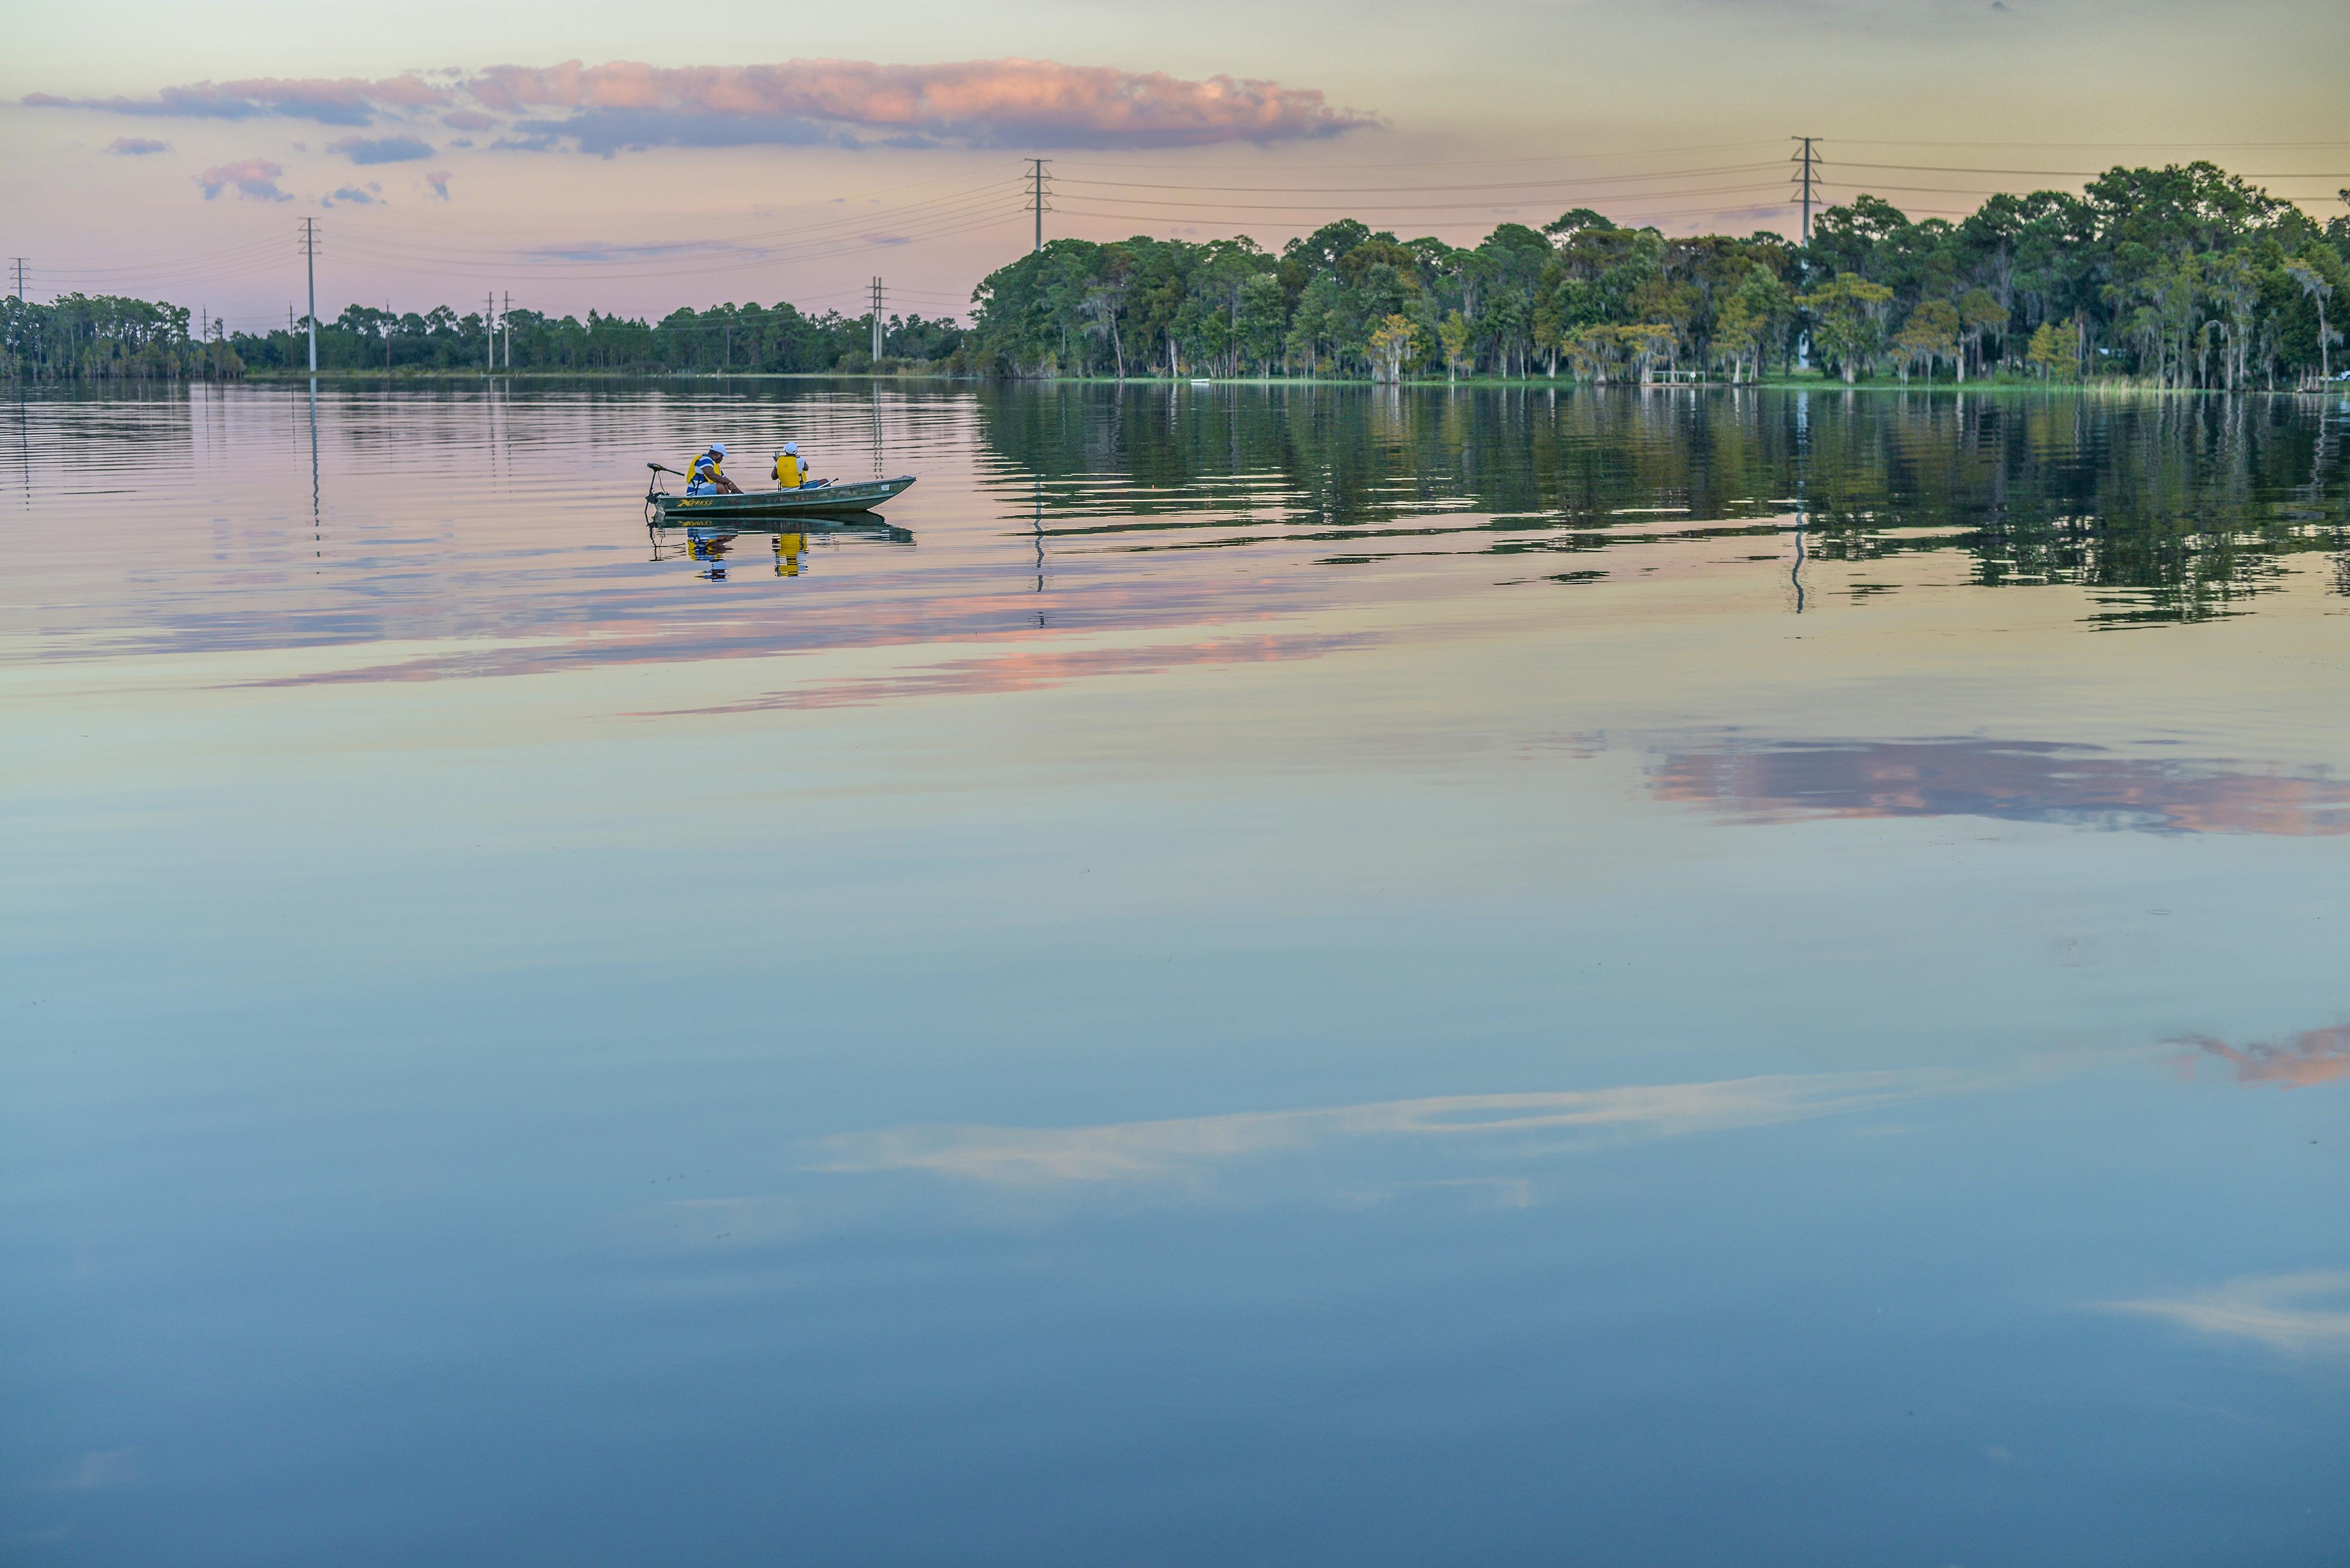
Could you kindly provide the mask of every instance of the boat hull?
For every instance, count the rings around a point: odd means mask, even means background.
[[[709,525],[731,521],[776,517],[836,515],[865,512],[899,494],[916,482],[911,475],[789,491],[750,492],[740,494],[692,495],[657,494],[649,498],[660,524],[677,525]]]

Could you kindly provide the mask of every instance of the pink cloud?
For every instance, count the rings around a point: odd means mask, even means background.
[[[223,190],[234,188],[242,198],[276,202],[293,199],[276,183],[286,173],[283,166],[266,159],[255,158],[210,168],[196,177],[208,201],[217,197]]]
[[[445,202],[450,200],[449,183],[452,174],[445,171],[434,171],[424,173],[423,178],[433,195]]]
[[[259,78],[167,87],[151,98],[69,98],[34,92],[22,100],[27,107],[83,109],[130,115],[237,119],[276,115],[352,127],[434,113],[452,130],[487,130],[497,122],[487,113],[561,115],[526,122],[510,146],[542,149],[565,140],[592,152],[658,145],[726,146],[888,140],[1012,147],[1176,147],[1234,141],[1263,143],[1323,138],[1378,125],[1377,116],[1331,107],[1319,90],[1222,75],[1194,81],[1168,74],[1010,58],[923,65],[818,59],[735,67],[662,67],[639,62],[500,67],[441,84],[411,74],[389,78]]]

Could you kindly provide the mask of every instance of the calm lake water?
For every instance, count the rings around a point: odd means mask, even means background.
[[[1208,1563],[2338,1565],[2350,1528],[2350,411],[2316,401],[1795,394],[894,388],[788,382],[659,387],[237,388],[126,398],[41,394],[9,407],[0,598],[0,1558],[57,1564]],[[829,475],[919,474],[879,530],[693,539],[643,524],[644,464],[723,438],[753,474],[788,435]]]

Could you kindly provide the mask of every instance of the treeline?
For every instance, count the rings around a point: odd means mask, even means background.
[[[371,369],[457,370],[483,368],[493,354],[498,369],[543,371],[766,373],[872,371],[871,316],[806,315],[789,304],[752,305],[676,310],[656,322],[590,311],[584,320],[517,308],[500,313],[493,323],[482,313],[461,315],[445,306],[426,313],[398,313],[354,304],[318,328],[321,369],[363,370]],[[964,333],[956,323],[912,316],[884,317],[882,370],[932,367],[952,358]],[[232,336],[228,340],[246,365],[271,369],[296,369],[307,367],[307,334],[293,330]]]
[[[183,307],[121,297],[75,295],[42,306],[10,296],[0,298],[0,375],[9,379],[164,379],[235,376],[243,371],[235,352],[224,342],[190,336],[191,312]]]
[[[1822,214],[1806,246],[1770,234],[1671,238],[1576,208],[1540,229],[1507,223],[1473,248],[1397,236],[1342,219],[1270,254],[1250,241],[1055,241],[982,282],[963,364],[991,375],[1453,376],[1467,373],[1626,381],[1692,371],[1743,381],[1809,360],[1848,381],[1876,375],[2136,379],[2165,387],[2281,387],[2330,375],[2350,283],[2350,218],[2317,221],[2207,162],[2156,170],[2115,168],[2083,192],[1992,196],[1965,220],[1911,222],[1891,203],[1867,195]]]
[[[354,304],[318,327],[318,363],[321,370],[468,370],[494,362],[501,370],[666,372],[871,372],[871,316],[805,315],[792,306],[727,305],[702,311],[678,309],[656,323],[590,311],[586,320],[519,309],[500,313],[494,326],[484,313],[462,315],[448,306],[406,315]],[[0,299],[0,371],[11,379],[234,378],[251,369],[299,370],[309,365],[306,323],[264,333],[224,332],[214,324],[194,324],[185,307],[121,298],[70,295],[46,305]],[[957,365],[964,330],[953,322],[914,316],[885,317],[881,370]]]

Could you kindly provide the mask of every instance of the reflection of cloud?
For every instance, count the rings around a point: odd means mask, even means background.
[[[1442,1096],[1305,1111],[1242,1114],[1065,1129],[1003,1127],[911,1128],[826,1139],[820,1168],[836,1171],[920,1171],[1006,1186],[1137,1181],[1182,1176],[1222,1160],[1311,1148],[1341,1138],[1400,1137],[1453,1140],[1514,1135],[1616,1131],[1667,1135],[1765,1125],[1868,1109],[1960,1086],[1954,1075],[1881,1071],[1784,1076],[1592,1090]]]
[[[102,1490],[129,1484],[138,1479],[137,1452],[136,1449],[86,1452],[68,1474],[49,1484],[56,1490],[79,1491]]]
[[[2100,1303],[2102,1310],[2158,1317],[2202,1333],[2252,1340],[2276,1350],[2296,1355],[2350,1353],[2350,1311],[2312,1311],[2283,1304],[2306,1298],[2337,1295],[2350,1290],[2350,1271],[2243,1277],[2211,1291],[2178,1297]]]
[[[946,661],[902,675],[871,677],[803,687],[741,702],[669,712],[695,714],[868,705],[895,698],[1044,690],[1094,676],[1157,672],[1189,666],[1248,663],[1315,658],[1370,645],[1378,639],[1363,634],[1315,634],[1223,639],[1197,644],[1011,653]]]
[[[286,172],[281,165],[268,160],[255,158],[208,169],[196,177],[207,201],[213,199],[224,189],[234,188],[242,198],[277,202],[291,201],[291,196],[280,189],[276,182]]]
[[[364,166],[393,162],[421,161],[433,156],[434,149],[426,142],[412,137],[397,135],[383,138],[346,137],[328,144],[326,151],[348,157],[353,163]]]
[[[2350,1024],[2297,1033],[2285,1046],[2258,1042],[2240,1049],[2208,1036],[2189,1036],[2175,1044],[2192,1045],[2204,1054],[2230,1063],[2236,1082],[2247,1084],[2274,1084],[2285,1088],[2306,1087],[2350,1075]]]
[[[1748,822],[1787,821],[1807,816],[1885,817],[1966,815],[2020,821],[2064,822],[2153,831],[2304,836],[2350,834],[2350,787],[2320,773],[2304,775],[2235,769],[2223,763],[2123,757],[2079,744],[1963,738],[1896,742],[1764,742],[1731,738],[1715,746],[1668,753],[1651,773],[1650,790],[1658,799],[1714,805]]]
[[[432,194],[438,199],[446,202],[450,200],[449,183],[452,174],[446,171],[427,171],[422,177]]]

